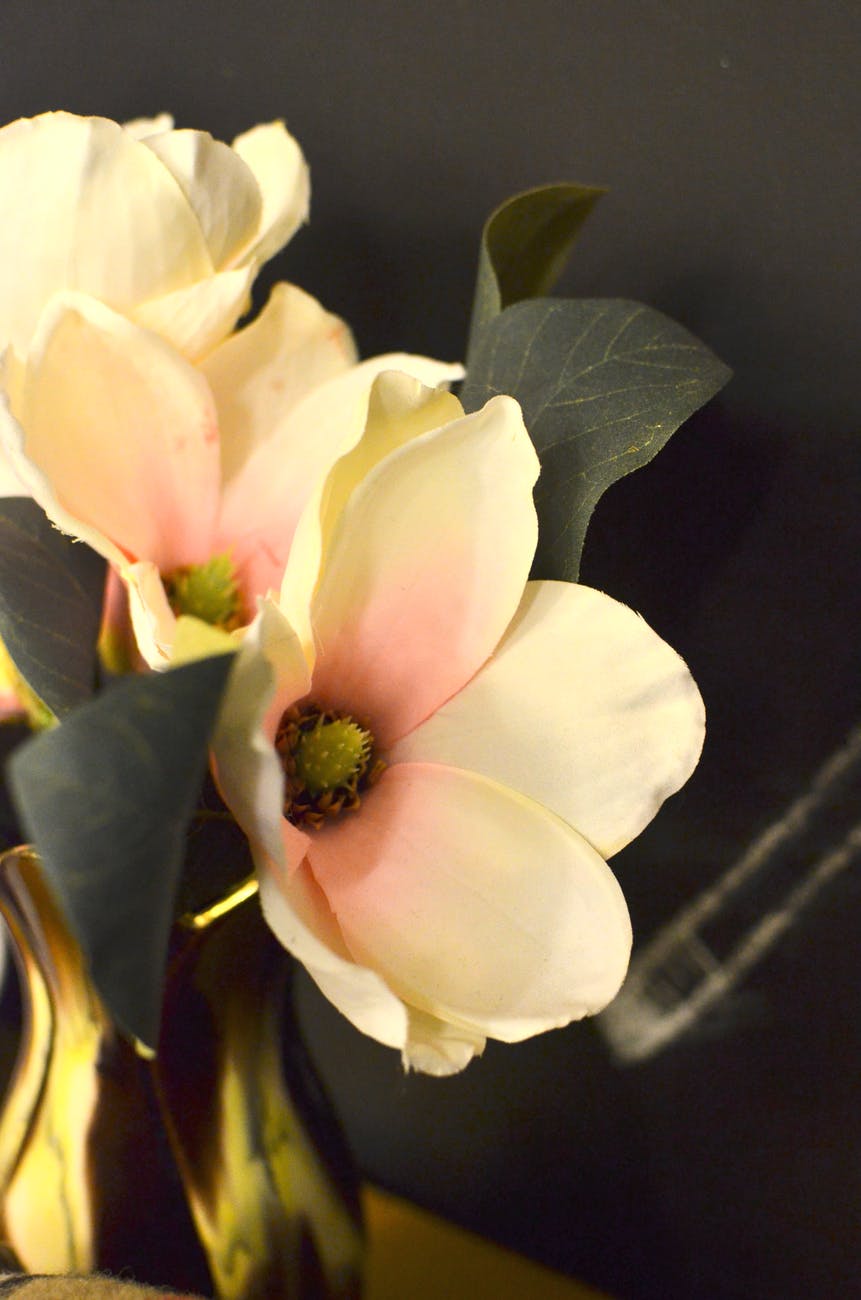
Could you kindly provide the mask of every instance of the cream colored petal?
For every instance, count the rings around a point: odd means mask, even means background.
[[[24,483],[16,471],[14,463],[2,448],[2,438],[0,438],[0,498],[21,497],[30,497],[32,493],[28,486]],[[7,405],[0,393],[0,425],[5,420],[11,419]]]
[[[161,113],[152,118],[141,117],[121,123],[123,130],[138,140],[144,140],[149,137],[174,130],[174,117],[168,113]]]
[[[412,374],[387,369],[376,377],[371,390],[364,432],[357,444],[335,464],[326,483],[321,521],[322,561],[326,563],[328,549],[343,511],[353,491],[390,454],[426,433],[464,416],[462,405],[458,399],[444,388],[427,386]]]
[[[0,453],[2,457],[4,481],[8,490],[4,495],[30,496],[39,504],[56,526],[64,532],[86,543],[118,568],[125,564],[125,557],[116,545],[97,529],[85,523],[65,510],[59,502],[47,477],[27,456],[24,449],[25,437],[24,430],[12,414],[7,396],[0,391]],[[14,490],[17,484],[21,490]]]
[[[539,465],[515,400],[498,396],[479,411],[416,438],[384,458],[355,489],[342,510],[326,554],[311,614],[319,654],[314,686],[315,699],[326,706],[348,710],[369,725],[384,748],[409,731],[467,682],[492,652],[516,610],[534,553],[538,527],[531,494]]]
[[[356,811],[316,834],[308,849],[309,863],[354,960],[375,971],[410,1005],[476,1035],[516,1041],[598,1011],[617,993],[630,959],[631,931],[626,906],[615,877],[594,849],[572,828],[539,805],[476,774],[430,764],[390,766]]]
[[[119,572],[128,592],[129,612],[136,642],[141,655],[149,667],[155,670],[167,668],[173,655],[177,621],[168,601],[158,568],[150,561],[121,565]]]
[[[139,303],[168,293],[212,274],[212,265],[199,224],[179,185],[150,149],[115,123],[102,118],[83,118],[64,113],[49,113],[33,119],[22,119],[0,130],[0,347],[9,340],[24,355],[45,303],[59,290],[76,289],[101,299],[119,311],[126,312]]]
[[[381,370],[398,367],[430,384],[447,383],[462,376],[462,367],[406,354],[391,354],[354,365],[313,388],[293,406],[265,440],[259,444],[225,488],[223,510],[218,532],[218,548],[232,549],[241,563],[248,566],[247,589],[262,595],[282,578],[300,515],[307,510],[310,515],[286,590],[282,589],[282,605],[295,628],[307,627],[308,603],[319,565],[319,503],[325,478],[337,458],[355,445],[364,430],[372,384]]]
[[[289,871],[277,869],[273,864],[257,859],[261,901],[265,918],[278,939],[306,968],[323,993],[359,1030],[385,1045],[404,1050],[408,1040],[408,1010],[377,973],[352,962],[325,900],[305,863]]]
[[[263,205],[258,183],[249,166],[227,145],[214,139],[206,132],[190,130],[175,130],[147,137],[144,142],[168,169],[180,186],[201,226],[213,266],[217,270],[227,267],[258,233],[261,224]]]
[[[250,292],[253,275],[253,268],[244,268],[215,274],[161,297],[143,303],[129,313],[138,324],[159,334],[191,360],[196,361],[202,358],[227,336],[251,304]]]
[[[271,440],[277,451],[267,445],[267,455],[274,460],[280,455],[286,465],[296,465],[304,480],[315,483],[322,481],[340,457],[353,449],[362,437],[366,427],[372,389],[377,378],[385,371],[397,371],[418,380],[429,388],[442,387],[463,377],[463,366],[410,354],[394,353],[371,358],[347,369],[311,390],[292,409]],[[280,483],[270,494],[276,499],[281,499],[282,489]],[[265,493],[265,477],[260,473],[256,484]]]
[[[414,1008],[409,1008],[408,1041],[402,1052],[402,1060],[405,1068],[439,1077],[449,1076],[463,1070],[475,1056],[482,1054],[486,1041],[485,1035],[452,1024]]]
[[[332,419],[332,407],[339,406],[339,392],[355,389],[354,373],[361,370],[365,380],[373,367],[343,368],[341,374],[315,388],[281,419],[280,426],[262,440],[224,488],[217,546],[222,550],[232,550],[246,592],[261,595],[281,587],[297,524],[309,501],[314,501],[312,531],[307,534],[311,550],[305,569],[300,598],[307,604],[319,561],[318,503],[326,492],[325,531],[331,532],[330,520],[338,514],[331,502],[345,480],[351,484],[357,472],[353,457],[359,452],[359,469],[371,467],[369,444],[373,444],[380,458],[385,437],[371,438],[367,426],[359,447],[324,485],[325,474],[343,446],[351,445],[357,435],[352,414],[338,423]],[[427,406],[435,409],[420,425],[418,417],[405,418],[394,427],[403,440],[462,411],[458,402],[446,392],[428,390]],[[325,341],[310,341],[307,370],[337,362],[338,334],[331,334]],[[422,388],[418,381],[401,375],[411,391]],[[289,375],[286,362],[272,374]],[[329,399],[326,411],[321,410],[324,395]],[[289,608],[295,612],[296,597]]]
[[[647,826],[664,800],[683,785],[698,762],[704,736],[704,708],[699,692],[684,662],[634,611],[598,591],[571,583],[529,583],[518,613],[493,657],[468,685],[398,745],[393,756],[398,761],[423,760],[469,768],[516,789],[547,806],[579,830],[605,858],[613,855]]]
[[[18,477],[12,465],[5,456],[0,455],[0,498],[23,497],[29,497],[31,493]]]
[[[11,348],[7,348],[4,352],[0,352],[0,425],[7,424],[7,433],[5,438],[0,433],[0,497],[28,497],[32,495],[31,490],[15,469],[15,460],[5,450],[5,443],[21,444],[23,434],[10,412],[19,396],[23,379],[23,368]]]
[[[355,365],[357,358],[352,337],[346,323],[323,308],[315,299],[293,285],[276,284],[263,311],[252,323],[226,339],[200,365],[214,395],[218,409],[222,449],[222,476],[228,500],[225,508],[230,516],[230,488],[253,453],[274,440],[280,423],[305,396],[326,381]],[[279,445],[281,456],[288,449]]]
[[[54,299],[39,330],[29,362],[18,421],[25,433],[24,453],[46,478],[63,510],[109,539],[130,561],[151,560],[164,574],[179,565],[202,562],[210,557],[219,492],[218,428],[214,402],[203,377],[163,341],[88,297],[68,294]]]
[[[273,697],[279,695],[283,707],[308,693],[311,672],[295,635],[272,602],[263,602],[256,618],[240,639],[236,661],[229,679],[212,740],[214,771],[221,794],[253,846],[283,867],[282,845],[283,771],[266,724]],[[177,641],[178,652],[185,653],[185,640]]]
[[[310,181],[308,168],[298,144],[280,120],[271,123],[258,125],[235,139],[232,146],[236,153],[251,169],[259,187],[263,208],[258,230],[254,238],[241,254],[242,262],[254,261],[258,265],[270,258],[284,246],[302,223],[307,220],[310,200]]]
[[[326,387],[313,401],[326,399],[332,445],[340,435],[343,454],[333,461],[328,477],[321,477],[287,545],[282,542],[276,553],[283,575],[280,603],[308,645],[314,643],[310,620],[310,600],[324,562],[323,554],[352,490],[387,454],[414,438],[463,414],[459,401],[445,387],[463,375],[462,367],[402,354],[390,354],[365,362]],[[270,564],[268,574],[275,575],[278,566]],[[364,432],[359,427],[359,416],[364,422]]]

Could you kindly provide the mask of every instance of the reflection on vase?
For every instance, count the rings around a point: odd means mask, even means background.
[[[288,997],[290,961],[268,932],[253,898],[174,929],[158,1056],[146,1061],[119,1032],[88,978],[80,950],[71,938],[32,852],[17,849],[0,859],[0,909],[8,924],[21,978],[24,1022],[19,1057],[0,1122],[0,1233],[31,1272],[120,1272],[141,1281],[230,1300],[351,1300],[359,1295],[361,1232],[354,1174],[334,1117],[306,1059]]]

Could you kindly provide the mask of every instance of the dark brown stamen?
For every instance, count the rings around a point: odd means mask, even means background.
[[[293,706],[283,714],[276,733],[275,744],[285,775],[284,814],[291,823],[304,829],[315,829],[345,812],[353,811],[359,807],[364,792],[378,781],[386,767],[385,761],[375,754],[370,733],[345,712],[322,709],[310,702],[302,706]],[[312,792],[301,772],[297,756],[301,754],[304,739],[337,722],[348,723],[350,727],[367,733],[368,744],[358,757],[355,768],[347,778],[332,786]]]

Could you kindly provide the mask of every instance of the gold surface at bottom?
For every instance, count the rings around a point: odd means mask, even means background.
[[[606,1295],[574,1280],[569,1279],[449,1223],[401,1199],[373,1187],[363,1189],[363,1208],[369,1233],[364,1300],[441,1300],[481,1300],[485,1297],[506,1300],[610,1300]]]

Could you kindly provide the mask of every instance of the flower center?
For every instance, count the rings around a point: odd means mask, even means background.
[[[378,780],[385,768],[384,761],[375,756],[373,735],[349,715],[338,711],[323,710],[312,703],[290,708],[282,716],[276,735],[275,745],[285,773],[284,814],[294,825],[313,830],[340,813],[358,808],[364,791]]]
[[[191,615],[206,623],[230,632],[242,624],[242,603],[233,563],[228,553],[215,556],[203,564],[183,566],[162,577],[169,604],[176,615]]]

